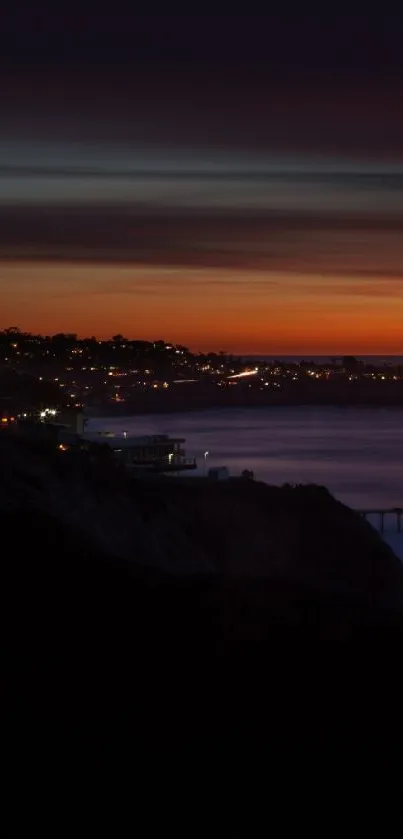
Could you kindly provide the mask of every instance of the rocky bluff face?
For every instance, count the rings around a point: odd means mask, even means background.
[[[401,718],[400,653],[403,639],[402,598],[403,566],[371,526],[319,487],[277,488],[240,479],[216,483],[187,479],[132,480],[101,450],[91,454],[59,452],[54,448],[13,438],[7,433],[0,437],[0,518],[2,549],[0,568],[6,661],[11,663],[12,713],[7,721],[19,754],[47,755],[53,770],[69,753],[74,774],[85,756],[89,766],[102,755],[114,769],[125,755],[138,762],[139,755],[178,754],[178,749],[210,744],[215,756],[220,743],[239,752],[242,741],[259,754],[265,741],[271,765],[275,739],[288,757],[302,739],[304,769],[316,738],[347,736],[350,756],[352,743],[377,731],[385,742],[394,742]]]
[[[373,528],[356,513],[335,500],[326,489],[314,486],[274,487],[243,479],[234,479],[217,483],[191,478],[130,478],[101,447],[94,447],[93,452],[60,452],[54,447],[5,434],[0,440],[0,460],[3,479],[0,488],[0,514],[4,533],[13,519],[14,554],[20,559],[28,543],[33,562],[39,562],[50,550],[50,532],[57,527],[59,536],[52,548],[54,560],[73,561],[83,553],[119,559],[138,569],[143,577],[155,571],[176,578],[207,578],[233,580],[278,581],[336,597],[353,598],[371,608],[399,608],[403,601],[403,566]],[[66,556],[66,544],[74,546]]]

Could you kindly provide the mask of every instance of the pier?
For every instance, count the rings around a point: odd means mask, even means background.
[[[396,533],[402,533],[402,522],[403,508],[395,507],[397,508],[374,509],[358,510],[357,512],[366,519],[370,516],[379,516],[379,529],[382,534],[385,530],[385,517],[393,516],[396,523]]]

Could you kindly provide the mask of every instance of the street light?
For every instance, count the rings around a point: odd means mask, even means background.
[[[206,469],[207,457],[209,456],[209,452],[207,450],[204,454],[204,477],[206,474]]]

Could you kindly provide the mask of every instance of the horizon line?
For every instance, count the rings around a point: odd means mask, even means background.
[[[128,337],[122,336],[128,342],[138,341],[151,344],[161,340],[166,344],[174,346],[185,346],[191,352],[195,354],[218,353],[222,352],[227,355],[258,357],[269,357],[273,358],[286,357],[298,357],[311,356],[331,358],[331,357],[340,358],[347,356],[374,357],[403,356],[403,350],[388,351],[370,350],[363,352],[356,350],[313,350],[287,351],[275,350],[237,350],[229,348],[225,349],[221,348],[197,349],[187,345],[182,341],[175,342],[159,338]],[[113,335],[105,336],[85,334],[81,335],[73,331],[59,331],[52,333],[26,331],[16,326],[0,327],[0,333],[4,333],[8,329],[16,329],[22,336],[33,335],[44,338],[48,337],[52,338],[58,335],[74,335],[77,341],[89,340],[93,338],[102,343],[112,342]]]

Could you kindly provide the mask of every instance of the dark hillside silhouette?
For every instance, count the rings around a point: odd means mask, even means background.
[[[81,455],[70,460],[49,448],[10,438],[0,442],[2,477],[0,520],[3,546],[1,572],[10,728],[15,749],[38,749],[56,765],[62,760],[97,766],[136,755],[210,746],[216,749],[309,749],[309,753],[325,739],[355,747],[371,727],[372,741],[384,746],[396,736],[401,695],[398,670],[403,640],[402,613],[403,567],[372,528],[319,487],[277,488],[240,480],[219,486],[200,481],[131,480],[115,473],[113,464]],[[119,528],[131,509],[133,521],[122,537]]]

